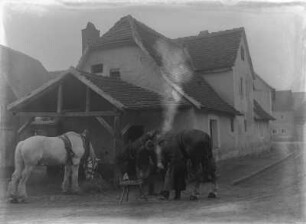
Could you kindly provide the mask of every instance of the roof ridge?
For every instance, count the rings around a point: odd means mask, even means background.
[[[198,35],[182,37],[172,39],[172,40],[177,41],[187,41],[198,40],[203,39],[210,38],[218,36],[222,36],[228,34],[234,33],[240,31],[245,31],[244,27],[238,27],[240,28],[235,28],[231,29],[218,31],[206,34],[207,35],[198,36]]]

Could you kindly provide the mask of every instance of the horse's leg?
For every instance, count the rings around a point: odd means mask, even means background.
[[[216,198],[217,196],[218,186],[216,181],[212,181],[211,184],[211,190],[208,195],[208,198]]]
[[[190,197],[190,200],[198,200],[200,195],[200,191],[199,190],[200,186],[200,182],[201,181],[197,180],[195,182],[194,188]]]
[[[218,187],[217,183],[216,166],[216,162],[214,158],[211,158],[210,163],[210,170],[211,182],[210,180],[211,186],[211,190],[208,195],[208,198],[215,198],[217,197],[217,193]]]
[[[26,183],[32,171],[35,166],[33,165],[26,165],[24,170],[22,171],[21,178],[19,182],[18,188],[18,192],[19,202],[25,202],[27,198],[26,185]]]
[[[16,169],[12,175],[11,179],[8,185],[8,193],[9,201],[15,203],[17,202],[17,186],[21,177],[22,170],[20,169]]]
[[[77,165],[72,165],[71,168],[72,172],[72,176],[71,181],[72,181],[71,186],[72,192],[75,193],[79,193],[78,177],[78,174],[79,164]]]
[[[195,180],[194,188],[193,189],[192,193],[190,197],[190,200],[198,200],[200,195],[200,182],[201,164],[201,160],[200,162],[199,158],[192,158],[190,162],[191,162],[191,169],[188,171],[192,173],[191,175]]]
[[[62,184],[62,191],[63,193],[67,193],[69,189],[69,185],[71,173],[71,166],[69,165],[65,165],[64,176],[64,178]]]
[[[15,154],[14,162],[15,168],[14,172],[11,177],[11,179],[8,186],[8,193],[9,201],[13,203],[17,203],[18,201],[17,196],[18,198],[18,185],[21,177],[22,171],[24,167],[24,163],[23,158],[21,152],[23,142],[19,142],[16,147]]]

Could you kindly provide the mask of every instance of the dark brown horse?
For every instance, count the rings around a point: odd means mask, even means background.
[[[144,180],[150,177],[156,167],[157,162],[156,160],[156,156],[154,152],[154,140],[156,133],[154,132],[148,132],[126,147],[123,152],[122,152],[117,156],[116,161],[122,176],[126,174],[130,180],[140,179]]]
[[[169,190],[176,190],[175,200],[180,198],[180,192],[185,189],[186,185],[185,180],[187,176],[195,182],[194,189],[190,198],[192,200],[198,199],[199,195],[200,182],[208,182],[212,183],[212,190],[207,197],[215,198],[217,193],[216,170],[216,166],[211,145],[211,140],[208,134],[202,131],[192,129],[194,130],[186,130],[176,133],[172,133],[170,132],[160,136],[157,139],[155,151],[157,159],[157,167],[161,169],[166,169],[166,174],[165,176],[163,194],[164,198],[169,198]]]

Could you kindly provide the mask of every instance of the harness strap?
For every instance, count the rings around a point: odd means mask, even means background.
[[[75,155],[75,154],[72,150],[72,146],[71,142],[67,136],[68,135],[64,134],[60,136],[59,137],[64,143],[67,154],[67,164],[72,165],[73,165],[73,163],[72,159]]]

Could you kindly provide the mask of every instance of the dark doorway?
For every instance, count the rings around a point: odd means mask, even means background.
[[[143,135],[144,133],[144,126],[138,125],[134,125],[130,127],[126,132],[124,136],[124,141],[127,143],[133,142]]]

